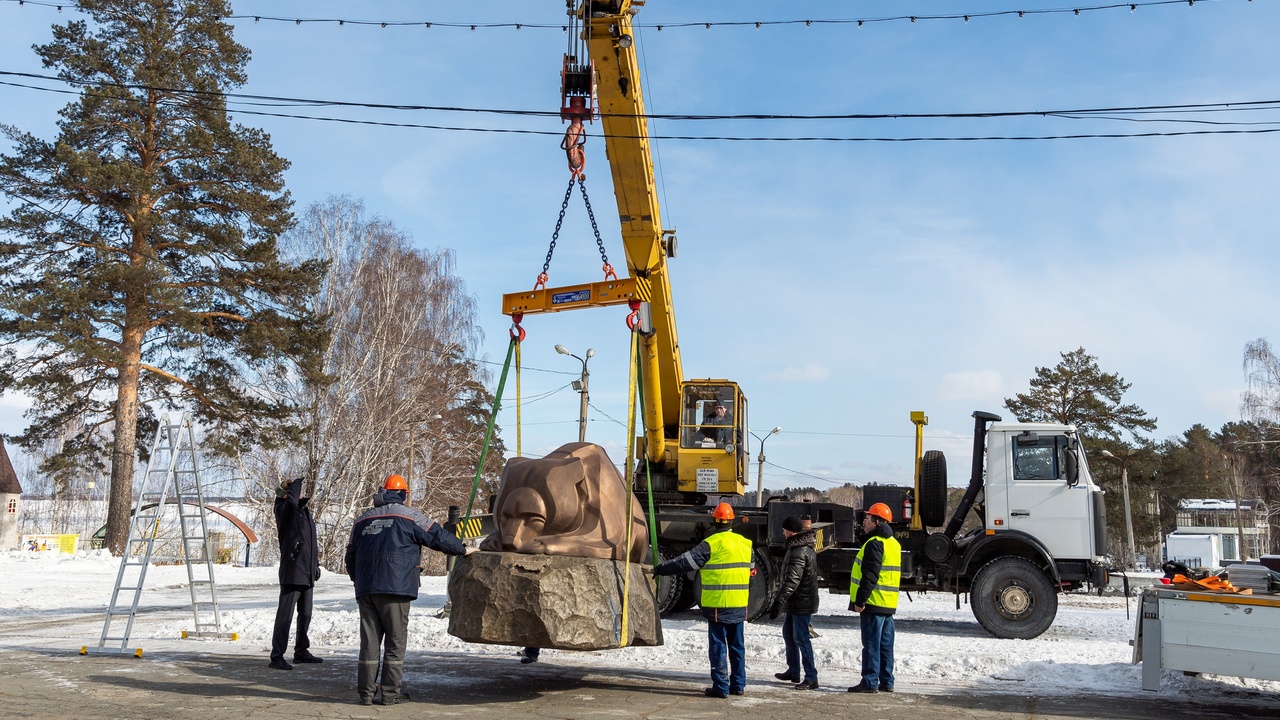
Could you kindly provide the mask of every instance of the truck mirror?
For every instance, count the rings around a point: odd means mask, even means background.
[[[1016,436],[1015,443],[1019,446],[1036,446],[1039,441],[1037,433],[1025,431],[1024,432]]]
[[[1079,461],[1076,448],[1067,448],[1064,454],[1064,459],[1066,470],[1066,478],[1069,486],[1074,487],[1079,484]]]

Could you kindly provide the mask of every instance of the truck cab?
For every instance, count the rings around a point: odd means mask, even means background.
[[[1092,479],[1074,427],[1048,424],[1010,424],[996,423],[988,430],[986,479],[984,491],[985,529],[988,533],[1019,532],[1034,537],[1056,561],[1069,560],[1103,562],[1105,535],[1097,530],[1106,526],[1098,516],[1103,491]]]

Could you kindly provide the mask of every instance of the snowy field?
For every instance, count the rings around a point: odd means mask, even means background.
[[[903,599],[897,622],[897,686],[906,692],[1005,691],[1025,695],[1090,694],[1157,697],[1140,689],[1141,666],[1130,664],[1137,601],[1123,596],[1061,595],[1057,620],[1050,630],[1035,640],[999,640],[982,631],[966,604],[957,609],[954,595],[932,593]],[[77,554],[0,552],[0,648],[53,649],[96,645],[119,563],[103,551]],[[240,654],[266,665],[277,597],[276,569],[217,566],[217,579],[224,629],[239,634],[239,641],[179,640],[181,632],[192,628],[185,567],[150,568],[130,644],[148,650],[209,648],[210,652]],[[616,667],[619,673],[707,672],[705,627],[696,609],[664,621],[665,646],[593,652],[543,651],[543,663],[589,667],[600,673]],[[860,651],[856,617],[847,610],[847,597],[824,594],[822,610],[813,622],[820,636],[814,642],[820,681],[825,688],[841,690],[857,681]],[[358,614],[348,578],[326,573],[317,586],[311,637],[317,655],[355,657],[358,643]],[[514,647],[467,644],[447,634],[447,621],[435,616],[445,600],[444,577],[427,577],[410,616],[409,661],[415,649],[457,653],[511,661],[515,671]],[[1217,697],[1254,698],[1270,703],[1280,696],[1280,683],[1209,675],[1194,677],[1166,670],[1159,696],[1193,696],[1202,703]],[[779,621],[746,624],[749,682],[773,682],[771,674],[785,669]]]

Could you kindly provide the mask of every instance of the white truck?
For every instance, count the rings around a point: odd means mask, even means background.
[[[999,415],[974,411],[973,460],[967,490],[950,518],[946,519],[947,491],[945,456],[936,450],[923,453],[915,487],[871,486],[864,488],[864,507],[882,501],[894,508],[894,533],[903,547],[902,589],[936,589],[968,594],[975,617],[986,630],[1000,638],[1035,638],[1049,628],[1057,615],[1057,593],[1090,584],[1106,586],[1111,563],[1105,554],[1106,536],[1104,492],[1093,480],[1075,427],[1041,423],[1001,423]],[[829,548],[818,555],[826,577],[847,577],[863,537],[846,548]],[[925,416],[917,411],[911,415],[916,425],[918,457]],[[961,534],[968,513],[975,513],[978,525]],[[828,582],[834,591],[841,584]]]

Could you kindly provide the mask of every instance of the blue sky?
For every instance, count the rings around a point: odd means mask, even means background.
[[[1244,343],[1263,336],[1276,342],[1279,135],[1243,134],[1186,137],[960,142],[797,142],[655,141],[665,226],[679,230],[679,253],[670,266],[685,375],[736,379],[749,397],[753,429],[785,428],[766,445],[765,486],[909,481],[913,446],[909,411],[925,410],[931,419],[925,447],[948,451],[953,485],[965,482],[972,410],[1001,411],[1002,399],[1025,389],[1036,366],[1053,366],[1061,353],[1081,346],[1133,385],[1127,397],[1160,420],[1155,439],[1238,419]],[[848,3],[650,0],[636,18],[649,112],[696,114],[984,113],[1278,100],[1280,1],[1225,0],[1055,14],[979,17],[982,12],[1067,6],[1017,0],[904,0]],[[501,294],[531,287],[542,263],[567,179],[558,137],[380,127],[241,115],[239,122],[264,128],[292,166],[286,177],[298,206],[345,193],[409,231],[424,248],[453,248],[486,332],[485,360],[503,361],[509,322],[500,312]],[[556,111],[564,36],[558,29],[464,29],[239,21],[235,37],[254,52],[245,93],[322,99]],[[593,347],[590,439],[623,457],[626,381],[625,311],[604,309],[528,318],[523,393],[531,398],[567,385],[580,366],[552,349],[559,342],[580,355]],[[652,122],[653,135],[902,137],[1059,135],[1269,127],[1044,117],[1000,119]],[[239,0],[236,14],[360,20],[551,24],[564,21],[561,1],[497,0],[486,3]],[[77,13],[0,1],[0,70],[44,73],[29,46],[48,41],[50,25]],[[324,108],[286,108],[288,113],[452,126],[562,131],[557,119]],[[537,456],[576,438],[577,394],[568,388],[524,407],[523,451]],[[573,202],[552,265],[552,285],[598,279],[600,263],[584,210]],[[0,121],[50,138],[63,96],[0,85]],[[624,265],[598,123],[588,144],[588,185],[610,259]],[[973,19],[743,27],[679,28],[677,23],[875,18],[969,12]],[[21,431],[21,398],[0,398],[0,433]],[[1217,121],[1280,122],[1274,110],[1195,117]],[[500,420],[509,448],[517,445],[511,395]]]

